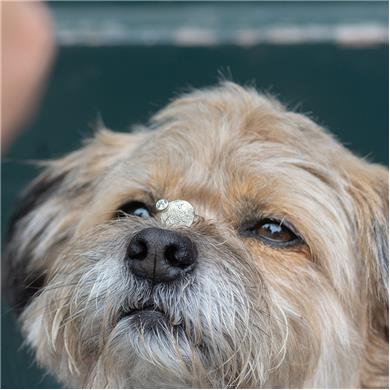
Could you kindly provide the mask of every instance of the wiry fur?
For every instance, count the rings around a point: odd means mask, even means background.
[[[388,359],[388,259],[388,174],[385,168],[370,164],[354,156],[308,118],[288,111],[277,101],[231,83],[225,83],[217,88],[192,92],[174,101],[152,119],[149,128],[138,128],[133,134],[120,134],[102,130],[82,149],[56,161],[51,161],[27,191],[30,201],[14,222],[6,254],[14,278],[9,278],[16,303],[27,281],[44,274],[38,293],[20,303],[22,329],[39,362],[69,387],[93,387],[387,387]],[[197,246],[199,254],[196,270],[184,278],[167,284],[152,284],[130,273],[125,261],[127,245],[136,232],[150,226],[163,227],[156,218],[142,219],[132,216],[120,219],[112,218],[119,206],[132,199],[151,204],[163,197],[169,199],[185,199],[194,205],[198,218],[190,228],[180,228]],[[305,242],[295,247],[275,248],[238,233],[243,222],[263,217],[275,217],[289,221]],[[143,319],[120,317],[122,311],[151,303],[165,314]]]

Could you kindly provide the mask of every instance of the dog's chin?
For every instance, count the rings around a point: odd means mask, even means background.
[[[167,311],[162,310],[155,305],[145,305],[139,308],[123,311],[111,332],[107,345],[109,354],[115,363],[122,367],[121,372],[143,372],[140,378],[131,376],[131,381],[124,384],[125,387],[134,387],[135,383],[142,387],[161,387],[162,380],[167,387],[184,387],[179,374],[189,364],[194,353],[199,354],[201,350],[195,351],[196,347],[190,340],[185,330],[184,322],[175,322]]]
[[[89,387],[101,387],[101,383],[108,383],[107,387],[122,388],[140,388],[144,387],[151,388],[166,387],[171,388],[186,387],[186,380],[182,370],[190,363],[191,349],[182,324],[174,324],[167,313],[155,306],[142,306],[144,307],[123,311],[110,332],[96,370],[95,377]]]

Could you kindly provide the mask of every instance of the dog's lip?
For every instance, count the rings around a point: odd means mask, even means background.
[[[133,320],[136,318],[140,319],[151,318],[159,319],[163,321],[166,325],[171,326],[175,328],[178,327],[183,326],[182,320],[175,320],[166,312],[160,308],[153,304],[146,304],[140,307],[135,307],[123,310],[120,314],[117,321],[118,323],[123,320],[127,319],[128,320]]]
[[[165,313],[163,312],[158,308],[154,305],[150,304],[135,308],[131,308],[127,310],[123,310],[120,315],[119,320],[119,321],[124,318],[133,316],[134,315],[139,314],[143,312],[156,312],[164,315]]]

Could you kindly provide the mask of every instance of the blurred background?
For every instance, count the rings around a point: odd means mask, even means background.
[[[54,22],[57,53],[39,109],[17,140],[2,156],[2,240],[5,235],[7,224],[18,194],[38,172],[27,160],[56,158],[80,146],[82,139],[90,135],[98,117],[102,118],[107,127],[117,131],[129,131],[131,124],[142,122],[182,91],[192,87],[214,85],[222,74],[242,84],[255,85],[258,89],[275,95],[291,108],[309,115],[331,131],[350,149],[374,162],[388,165],[388,3],[372,1],[362,2],[334,2],[147,2],[56,2],[48,3]],[[28,350],[21,347],[22,340],[9,307],[2,302],[2,372],[1,383],[3,388],[48,388],[58,387],[54,380],[35,366]]]

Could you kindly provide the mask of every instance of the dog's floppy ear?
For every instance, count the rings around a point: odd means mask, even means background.
[[[30,225],[29,218],[32,218],[33,210],[37,208],[45,202],[59,187],[62,179],[61,175],[50,177],[47,175],[41,174],[27,189],[19,200],[14,212],[10,220],[8,230],[6,237],[6,247],[2,264],[2,283],[3,289],[13,309],[19,312],[26,304],[29,300],[42,286],[44,282],[44,273],[42,268],[32,266],[30,271],[30,263],[33,263],[33,246],[36,245],[44,229],[35,231],[29,238],[28,236],[26,244],[21,242],[25,236],[22,230]]]
[[[384,168],[380,166],[367,164],[366,169],[356,172],[358,176],[354,178],[352,193],[356,204],[356,220],[360,253],[367,268],[366,279],[366,283],[371,303],[388,306],[388,267],[389,261],[388,244],[389,236],[388,215],[389,211],[388,204],[388,171]]]
[[[358,253],[364,285],[360,287],[365,289],[367,302],[367,317],[368,321],[365,356],[365,361],[362,368],[362,387],[382,387],[387,384],[388,372],[388,285],[388,264],[389,248],[388,244],[389,236],[388,216],[389,211],[388,204],[388,172],[384,167],[359,161],[350,172],[350,190],[355,204]]]
[[[130,153],[141,135],[137,134],[116,133],[106,130],[100,130],[92,140],[88,140],[83,148],[60,159],[44,163],[44,170],[31,184],[26,190],[21,198],[10,222],[3,261],[3,286],[9,301],[13,308],[20,312],[29,301],[34,294],[38,293],[44,282],[46,270],[59,251],[72,235],[77,224],[82,209],[87,207],[92,198],[95,186],[106,169],[112,165],[121,155]]]

